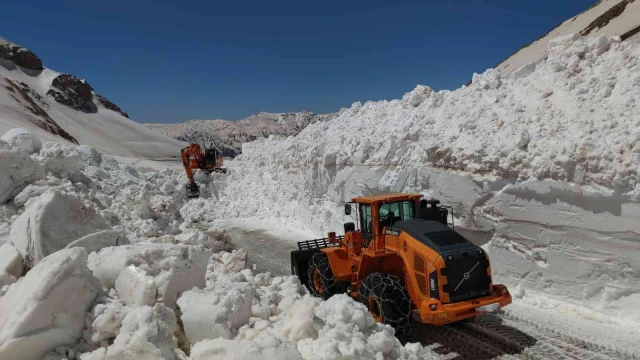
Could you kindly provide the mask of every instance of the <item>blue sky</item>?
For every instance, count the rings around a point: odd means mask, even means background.
[[[2,5],[1,35],[34,51],[48,68],[85,78],[97,91],[120,106],[136,121],[169,123],[195,119],[242,119],[258,111],[281,112],[308,110],[320,113],[336,111],[355,102],[398,98],[418,84],[427,85],[437,90],[458,88],[469,80],[474,72],[482,72],[558,24],[589,7],[594,1],[556,0],[519,1],[508,0],[416,1],[341,0],[307,1],[151,1],[147,0],[75,1],[11,1]]]

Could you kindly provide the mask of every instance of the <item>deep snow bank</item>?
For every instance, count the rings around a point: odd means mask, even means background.
[[[573,36],[552,41],[547,61],[525,67],[508,77],[492,69],[475,77],[472,85],[453,91],[434,92],[421,85],[400,100],[356,103],[332,121],[310,125],[296,137],[265,139],[243,145],[243,154],[229,163],[227,176],[212,174],[214,202],[192,201],[180,211],[183,217],[279,217],[323,231],[340,230],[347,217],[342,216],[340,206],[350,197],[390,191],[413,191],[436,197],[455,208],[456,217],[469,226],[496,230],[491,247],[497,279],[513,286],[518,284],[578,302],[597,302],[604,310],[616,312],[640,296],[640,204],[639,169],[640,112],[638,108],[640,89],[640,45],[602,37],[588,40]],[[640,320],[638,312],[624,314]]]

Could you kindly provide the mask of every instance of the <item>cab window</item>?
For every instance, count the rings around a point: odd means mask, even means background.
[[[372,223],[371,206],[370,204],[360,204],[360,227],[362,232],[362,236],[364,243],[364,247],[368,247],[368,241],[372,239],[373,235]]]
[[[395,223],[399,221],[414,218],[414,204],[409,201],[401,201],[399,202],[382,204],[379,209],[380,219],[380,231],[382,231],[382,228],[391,226]]]

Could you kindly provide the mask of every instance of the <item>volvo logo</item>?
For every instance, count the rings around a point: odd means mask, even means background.
[[[400,235],[400,231],[390,229],[386,228],[385,230],[385,234],[387,235],[398,236]]]
[[[432,291],[435,291],[435,281],[434,279],[430,279],[430,287]]]

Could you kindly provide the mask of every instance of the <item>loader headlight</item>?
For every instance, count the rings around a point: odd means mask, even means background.
[[[436,311],[437,310],[437,306],[436,304],[432,304],[431,303],[430,308],[432,311]]]

